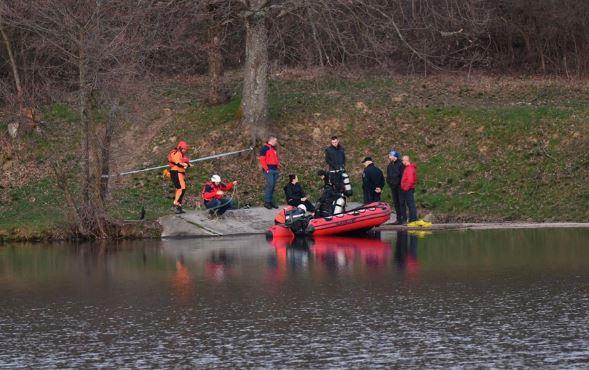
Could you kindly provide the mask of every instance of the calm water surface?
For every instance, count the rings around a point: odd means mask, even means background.
[[[347,367],[418,367],[422,368],[477,367],[589,368],[589,230],[523,230],[497,231],[438,232],[430,235],[383,233],[379,239],[334,238],[295,242],[268,242],[262,237],[136,242],[111,245],[0,245],[0,367],[232,367],[322,368]]]

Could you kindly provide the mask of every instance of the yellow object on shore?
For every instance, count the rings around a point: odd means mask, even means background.
[[[408,227],[419,227],[428,228],[432,226],[432,223],[421,219],[421,220],[414,221],[407,224]]]

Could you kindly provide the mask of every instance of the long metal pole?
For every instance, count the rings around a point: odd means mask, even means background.
[[[195,159],[189,161],[189,163],[194,163],[223,157],[237,154],[253,150],[253,147],[249,147],[251,148],[235,151],[229,152],[208,156]],[[163,166],[150,167],[148,168],[123,172],[117,174],[103,175],[100,177],[115,177],[128,175],[133,174],[150,171],[160,169],[167,168],[169,165],[161,165]]]

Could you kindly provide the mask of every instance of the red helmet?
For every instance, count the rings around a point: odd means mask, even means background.
[[[188,148],[188,144],[184,141],[180,141],[177,146],[178,150],[179,149],[187,150]]]

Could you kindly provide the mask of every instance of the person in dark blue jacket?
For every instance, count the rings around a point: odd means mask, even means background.
[[[374,164],[371,157],[366,157],[361,161],[365,168],[363,172],[363,182],[364,204],[367,204],[375,202],[379,202],[381,197],[382,189],[385,183],[385,179],[382,171],[377,167]]]

